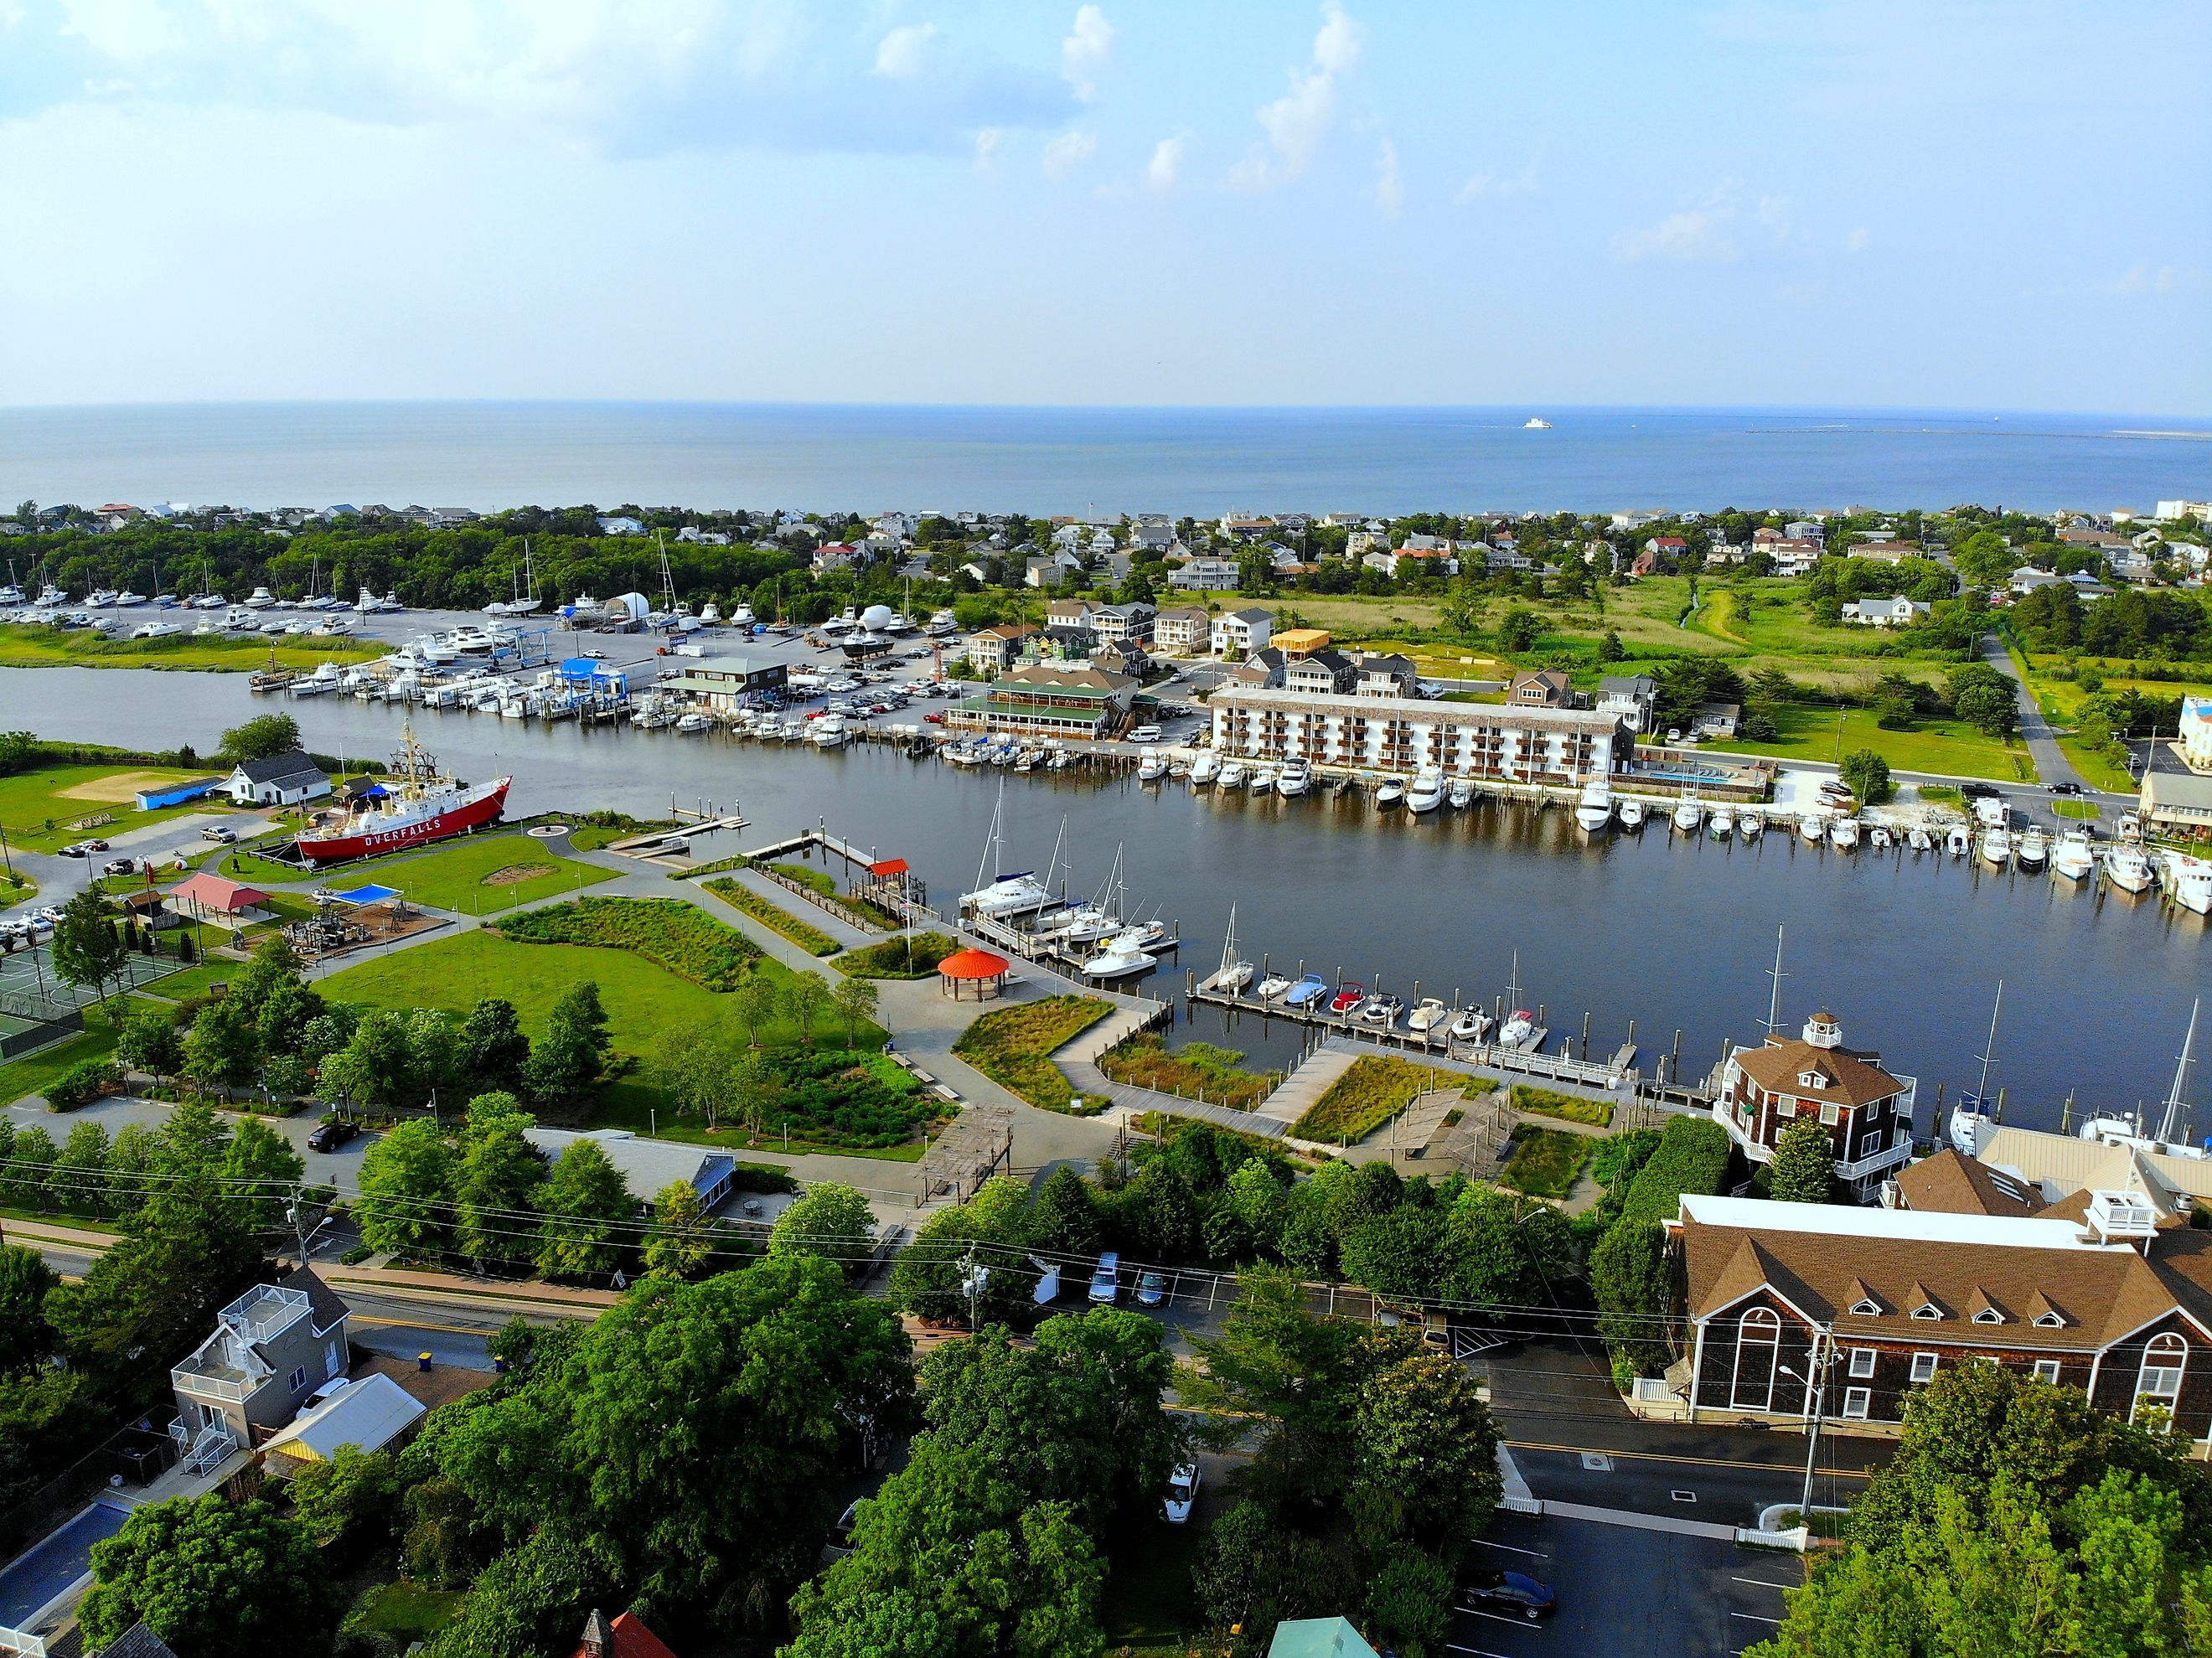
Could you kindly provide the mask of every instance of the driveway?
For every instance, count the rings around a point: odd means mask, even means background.
[[[2090,786],[2062,750],[2037,701],[2022,678],[1998,635],[1992,632],[1982,637],[1983,659],[2014,683],[2021,724],[2021,734],[2028,747],[2043,783],[2069,781]]]

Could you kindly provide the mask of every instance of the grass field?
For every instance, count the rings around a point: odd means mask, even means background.
[[[2086,800],[2059,799],[2052,802],[2052,809],[2056,817],[2079,821],[2094,821],[2101,817],[2101,808],[2096,803]]]
[[[1034,1106],[1062,1112],[1071,1109],[1074,1097],[1072,1085],[1049,1057],[1054,1051],[1114,1011],[1112,1004],[1102,999],[1070,995],[1060,995],[988,1011],[975,1021],[953,1046],[952,1052]]]
[[[915,980],[933,977],[940,961],[961,949],[960,942],[942,932],[927,932],[899,935],[872,945],[844,952],[830,961],[830,965],[846,975],[889,980]]]
[[[842,948],[836,938],[731,877],[717,877],[704,882],[704,888],[763,926],[818,957],[836,955]]]
[[[90,629],[65,630],[42,625],[0,624],[0,665],[25,666],[74,665],[246,672],[268,666],[273,644],[270,637],[186,635],[146,641],[108,640]],[[280,667],[310,671],[326,660],[346,664],[376,660],[389,649],[380,642],[334,637],[281,636],[273,641],[276,661]]]
[[[128,1017],[131,998],[111,998],[105,1013],[96,1004],[84,1008],[85,1030],[58,1043],[0,1066],[0,1103],[11,1102],[42,1091],[52,1081],[78,1062],[106,1056],[115,1047],[117,1019]]]
[[[348,1628],[387,1637],[399,1651],[414,1643],[428,1640],[447,1628],[454,1619],[465,1596],[465,1590],[438,1590],[402,1578],[368,1591],[347,1619]]]
[[[613,878],[616,872],[552,854],[540,841],[520,834],[466,837],[431,853],[380,865],[365,878],[400,890],[410,903],[475,915],[490,914],[560,893],[571,892]]]
[[[0,824],[5,824],[11,845],[22,849],[49,852],[86,836],[102,835],[193,813],[227,809],[227,802],[198,803],[149,812],[138,811],[131,802],[137,788],[210,775],[218,766],[197,772],[122,763],[49,766],[0,779]],[[79,830],[69,825],[100,814],[112,815],[112,823]]]
[[[1292,1137],[1322,1142],[1334,1140],[1345,1145],[1358,1141],[1383,1125],[1435,1083],[1432,1069],[1397,1058],[1370,1054],[1358,1057],[1291,1127]]]
[[[1778,741],[1711,740],[1700,746],[1717,751],[1770,756],[1788,759],[1830,762],[1863,747],[1881,755],[1893,769],[2013,781],[2037,781],[2033,762],[2024,745],[2005,744],[1960,721],[1932,719],[1917,721],[1911,730],[1885,730],[1879,726],[1877,714],[1870,708],[1836,708],[1791,702],[1775,709],[1780,737]]]
[[[1515,1130],[1513,1151],[1502,1172],[1501,1182],[1531,1196],[1561,1198],[1567,1194],[1589,1158],[1595,1143],[1590,1138],[1563,1131],[1540,1128],[1523,1124]]]
[[[1115,1081],[1241,1110],[1255,1109],[1280,1084],[1283,1072],[1273,1070],[1257,1072],[1239,1068],[1244,1054],[1204,1042],[1192,1042],[1171,1051],[1160,1034],[1147,1031],[1135,1035],[1101,1056],[1099,1068]]]
[[[216,984],[226,983],[236,976],[246,964],[241,962],[228,960],[203,961],[140,987],[146,993],[177,1002],[209,992]]]
[[[1586,1098],[1533,1085],[1518,1084],[1513,1085],[1510,1095],[1511,1108],[1523,1113],[1549,1116],[1605,1127],[1611,1121],[1613,1107],[1609,1102]],[[1470,1097],[1479,1091],[1487,1092],[1491,1084],[1480,1080],[1469,1088]]]

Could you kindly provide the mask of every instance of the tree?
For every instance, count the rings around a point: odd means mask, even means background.
[[[746,1030],[750,1045],[759,1047],[761,1028],[774,1018],[782,1005],[782,993],[775,982],[757,969],[741,981],[732,994],[733,1009]]]
[[[635,1218],[638,1206],[621,1175],[596,1141],[579,1139],[566,1148],[532,1199],[542,1215],[537,1257],[538,1269],[548,1277],[581,1278],[612,1272],[629,1240],[621,1230]]]
[[[1215,1521],[1193,1570],[1193,1584],[1209,1625],[1218,1630],[1242,1629],[1245,1651],[1262,1651],[1280,1620],[1340,1612],[1354,1588],[1342,1559],[1319,1540],[1289,1529],[1260,1502],[1248,1499],[1235,1503]]]
[[[249,1224],[264,1234],[284,1228],[288,1207],[306,1169],[303,1160],[290,1141],[261,1121],[249,1118],[240,1122],[223,1151],[221,1167],[226,1190],[236,1199]]]
[[[258,1073],[260,1040],[250,1011],[225,999],[204,1005],[192,1022],[184,1041],[183,1075],[202,1086],[222,1089],[227,1098],[234,1089],[249,1084]]]
[[[93,988],[104,1006],[109,984],[122,975],[127,962],[127,950],[113,928],[107,901],[94,890],[88,889],[70,899],[63,907],[50,944],[51,963],[58,980],[75,989]]]
[[[1407,1658],[1441,1650],[1451,1620],[1455,1575],[1448,1563],[1412,1547],[1391,1551],[1368,1581],[1365,1599],[1368,1631],[1376,1641]]]
[[[1133,1250],[1149,1260],[1170,1261],[1185,1259],[1195,1252],[1201,1239],[1198,1204],[1187,1179],[1164,1159],[1156,1158],[1147,1163],[1133,1181],[1115,1197],[1110,1212],[1114,1226]]]
[[[647,1068],[651,1081],[668,1093],[679,1113],[699,1115],[709,1129],[715,1127],[723,1111],[737,1094],[737,1058],[723,1029],[710,1024],[689,1023],[674,1026],[664,1035]]]
[[[1622,1219],[1614,1223],[1592,1252],[1590,1267],[1592,1291],[1599,1309],[1596,1333],[1610,1345],[1618,1362],[1625,1362],[1632,1375],[1655,1374],[1673,1358],[1667,1334],[1672,1303],[1672,1283],[1664,1227],[1657,1222]]]
[[[1617,630],[1607,629],[1601,638],[1598,651],[1598,659],[1604,663],[1613,663],[1626,659],[1626,651]]]
[[[1103,1230],[1091,1185],[1065,1163],[1048,1177],[1031,1204],[1030,1232],[1038,1248],[1060,1254],[1089,1255],[1101,1248]]]
[[[213,1493],[196,1499],[179,1498],[134,1509],[117,1535],[93,1546],[93,1583],[78,1616],[89,1646],[103,1648],[142,1620],[182,1658],[284,1658],[325,1649],[336,1629],[337,1612],[333,1578],[325,1570],[305,1527],[283,1517],[264,1500],[236,1503]]]
[[[1952,561],[1964,579],[1975,586],[1991,588],[2004,586],[2021,562],[2021,551],[2009,546],[1997,531],[1984,529],[1967,536],[1952,549]]]
[[[532,1046],[526,1070],[530,1092],[539,1099],[557,1102],[574,1098],[599,1079],[605,1066],[607,1048],[606,1019],[595,981],[585,981],[562,994],[550,1011],[545,1032]]]
[[[531,1047],[514,1005],[504,998],[489,997],[477,999],[460,1027],[457,1060],[469,1086],[477,1091],[501,1090],[517,1092],[525,1086],[525,1073]]]
[[[174,1010],[149,1003],[135,1008],[120,1023],[114,1052],[118,1061],[161,1080],[179,1074],[183,1062],[183,1045],[177,1030]]]
[[[546,1176],[544,1165],[526,1134],[536,1122],[511,1095],[496,1092],[478,1096],[471,1102],[453,1177],[456,1249],[477,1262],[518,1266],[529,1260],[539,1248],[533,1206]]]
[[[35,1126],[15,1133],[7,1163],[0,1169],[0,1197],[13,1207],[43,1211],[52,1199],[53,1166],[58,1158],[58,1149],[46,1129]]]
[[[812,1025],[830,1003],[830,991],[820,975],[811,970],[794,973],[783,991],[783,1009],[797,1027],[801,1046],[811,1043]]]
[[[281,987],[303,987],[301,960],[289,943],[280,936],[264,939],[253,951],[246,964],[230,982],[225,998],[256,1015],[267,999]]]
[[[645,1239],[642,1255],[649,1277],[668,1279],[686,1279],[697,1274],[715,1252],[715,1234],[693,1185],[680,1180],[663,1188],[657,1199],[654,1214]]]
[[[452,1237],[450,1200],[453,1173],[452,1153],[440,1128],[433,1122],[417,1119],[402,1122],[368,1148],[362,1158],[356,1214],[364,1243],[373,1250],[413,1258],[434,1256],[450,1247]]]
[[[435,1008],[416,1009],[407,1022],[408,1063],[414,1089],[422,1096],[434,1099],[439,1091],[465,1084],[466,1078],[460,1063],[460,1029],[450,1015]]]
[[[778,1216],[767,1244],[769,1255],[812,1254],[853,1269],[865,1260],[874,1242],[875,1221],[866,1199],[854,1188],[832,1182],[817,1182]]]
[[[96,1215],[106,1212],[111,1194],[106,1172],[111,1149],[106,1131],[100,1123],[87,1121],[75,1125],[60,1150],[53,1169],[52,1189],[61,1205],[82,1213]]]
[[[873,1020],[879,1008],[880,996],[878,987],[871,980],[856,976],[842,977],[829,994],[829,1000],[844,1020],[848,1048],[857,1045],[857,1025]]]
[[[37,1250],[20,1246],[0,1246],[0,1378],[30,1376],[46,1362],[56,1341],[44,1307],[47,1293],[62,1281]]]
[[[1805,1116],[1795,1121],[1781,1133],[1767,1171],[1769,1196],[1780,1202],[1828,1203],[1833,1189],[1832,1141],[1830,1132],[1816,1116]]]
[[[1992,737],[2008,739],[2020,727],[2019,696],[2009,683],[1992,683],[1984,682],[1969,684],[1954,698],[1954,710],[1958,717]]]
[[[396,1533],[404,1485],[394,1456],[386,1452],[364,1453],[357,1445],[339,1445],[328,1460],[308,1463],[295,1474],[289,1485],[298,1520],[319,1546],[371,1549],[383,1546]]]
[[[286,713],[257,716],[222,733],[218,756],[233,765],[289,752],[301,748],[301,734],[296,720]]]
[[[1533,650],[1542,632],[1542,622],[1534,612],[1516,605],[1508,610],[1500,621],[1498,630],[1498,642],[1500,649],[1511,655],[1520,655]]]
[[[362,1015],[343,1048],[322,1059],[318,1084],[323,1096],[383,1109],[416,1103],[424,1096],[413,1073],[413,1046],[406,1017],[392,1010],[376,1010]]]
[[[1873,750],[1859,749],[1845,756],[1839,767],[1840,776],[1863,805],[1880,804],[1894,793],[1887,762]]]
[[[1356,1409],[1357,1465],[1348,1504],[1370,1546],[1386,1552],[1405,1540],[1454,1557],[1487,1525],[1504,1492],[1496,1455],[1500,1436],[1468,1370],[1439,1352],[1414,1352],[1370,1376],[1361,1389]]]

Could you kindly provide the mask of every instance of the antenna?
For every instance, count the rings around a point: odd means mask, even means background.
[[[1779,1028],[1778,1005],[1781,981],[1786,976],[1782,969],[1784,926],[1778,923],[1775,963],[1769,974],[1772,982],[1769,1011],[1765,1025],[1769,1039],[1772,1038]]]
[[[2192,1062],[2194,1035],[2201,1006],[2201,997],[2192,1002],[2192,1011],[2171,1090],[2166,1102],[2157,1139],[2163,1144],[2172,1144],[2177,1121],[2184,1114],[2188,1072]]]

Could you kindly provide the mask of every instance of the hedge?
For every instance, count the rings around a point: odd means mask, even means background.
[[[1658,1147],[1635,1177],[1628,1190],[1621,1223],[1665,1221],[1676,1218],[1682,1194],[1717,1194],[1724,1186],[1732,1154],[1732,1143],[1727,1132],[1717,1122],[1697,1117],[1674,1117],[1666,1124]]]
[[[42,1090],[50,1109],[58,1112],[73,1111],[96,1100],[123,1082],[121,1068],[111,1059],[95,1058],[81,1060],[60,1074]]]
[[[501,936],[519,941],[593,945],[626,950],[711,991],[732,990],[764,952],[753,941],[683,899],[586,897],[510,916],[495,924]]]
[[[838,954],[842,947],[836,940],[739,883],[726,877],[705,881],[706,889],[767,927],[817,957]]]

